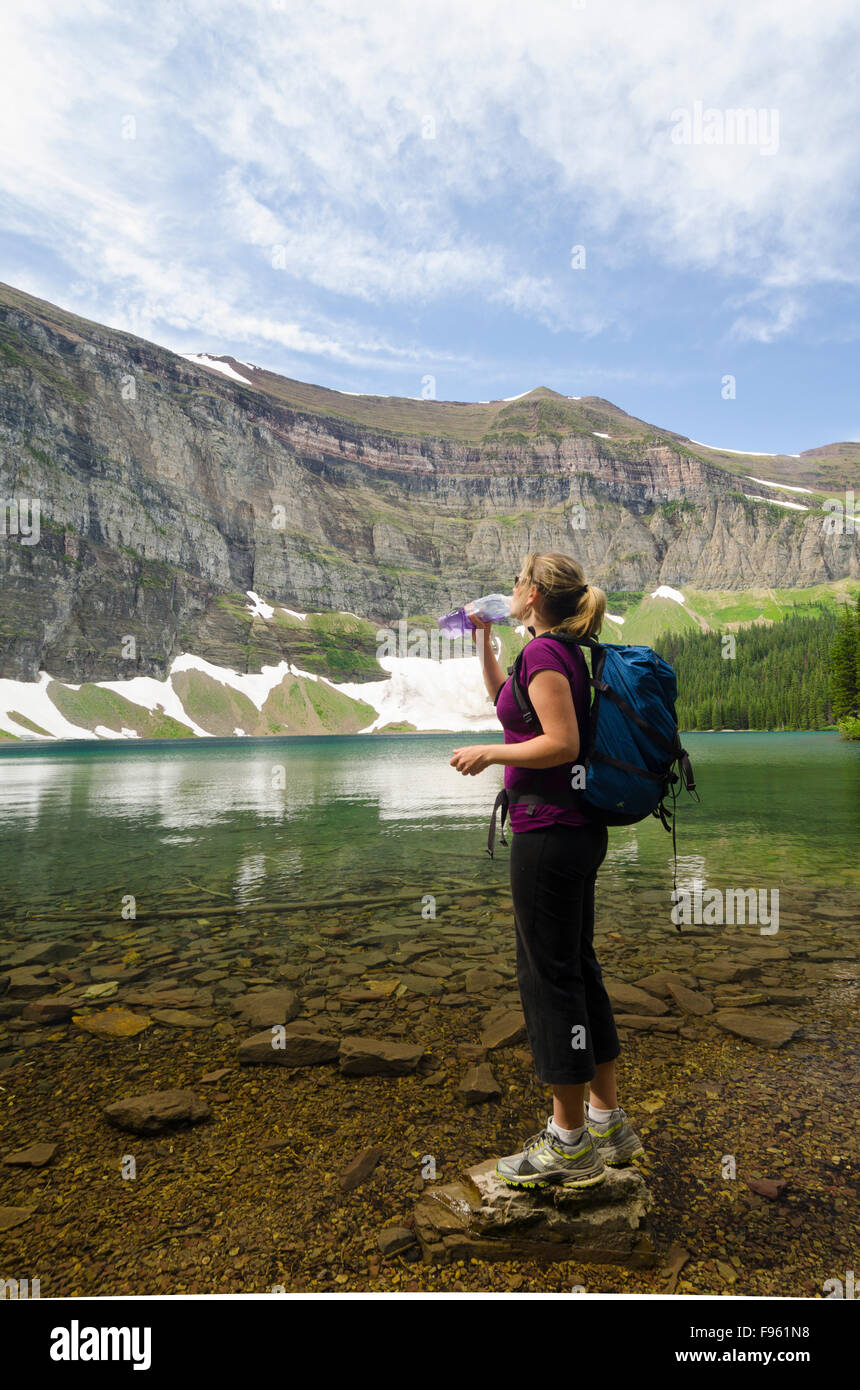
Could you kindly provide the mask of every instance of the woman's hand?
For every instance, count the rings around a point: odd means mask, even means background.
[[[492,621],[485,621],[474,615],[467,612],[466,616],[473,627],[488,634],[492,626]]]
[[[474,776],[493,764],[496,750],[495,746],[478,746],[465,747],[454,750],[454,754],[449,763],[464,775]]]
[[[485,621],[467,612],[466,616],[468,621],[472,624],[474,631],[468,634],[475,645],[476,653],[483,663],[485,655],[494,655],[492,646],[490,641],[491,621]]]

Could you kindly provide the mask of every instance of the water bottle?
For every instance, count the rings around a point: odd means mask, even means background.
[[[440,629],[446,636],[455,637],[474,633],[476,630],[468,620],[468,614],[472,613],[484,622],[511,623],[517,621],[510,616],[511,598],[505,595],[494,593],[480,598],[440,617],[437,621]]]

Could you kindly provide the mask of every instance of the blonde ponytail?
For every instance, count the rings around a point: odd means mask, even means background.
[[[528,585],[537,587],[542,595],[542,610],[553,631],[559,631],[575,637],[596,636],[601,629],[606,609],[606,597],[603,589],[586,583],[582,567],[571,557],[558,552],[529,552],[520,573]]]

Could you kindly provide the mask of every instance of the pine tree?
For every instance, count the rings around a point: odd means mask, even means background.
[[[857,653],[858,647],[857,618],[845,604],[839,620],[839,625],[830,651],[830,691],[834,718],[838,720],[849,714],[858,714],[858,702]]]

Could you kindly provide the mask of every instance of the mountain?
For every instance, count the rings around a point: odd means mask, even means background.
[[[860,444],[842,443],[792,456],[733,455],[632,417],[601,397],[568,398],[542,386],[510,401],[467,403],[351,395],[291,380],[231,357],[186,357],[0,285],[0,520],[8,533],[0,546],[0,678],[36,683],[42,670],[67,686],[148,677],[162,681],[183,653],[231,672],[305,671],[336,687],[387,679],[376,657],[376,628],[436,616],[478,593],[509,588],[523,556],[532,547],[576,553],[590,578],[612,594],[652,592],[663,586],[700,592],[806,588],[860,577],[859,534],[824,534],[822,503],[860,485]],[[13,507],[38,498],[41,529],[37,545],[15,532]],[[258,594],[274,617],[261,616]]]

